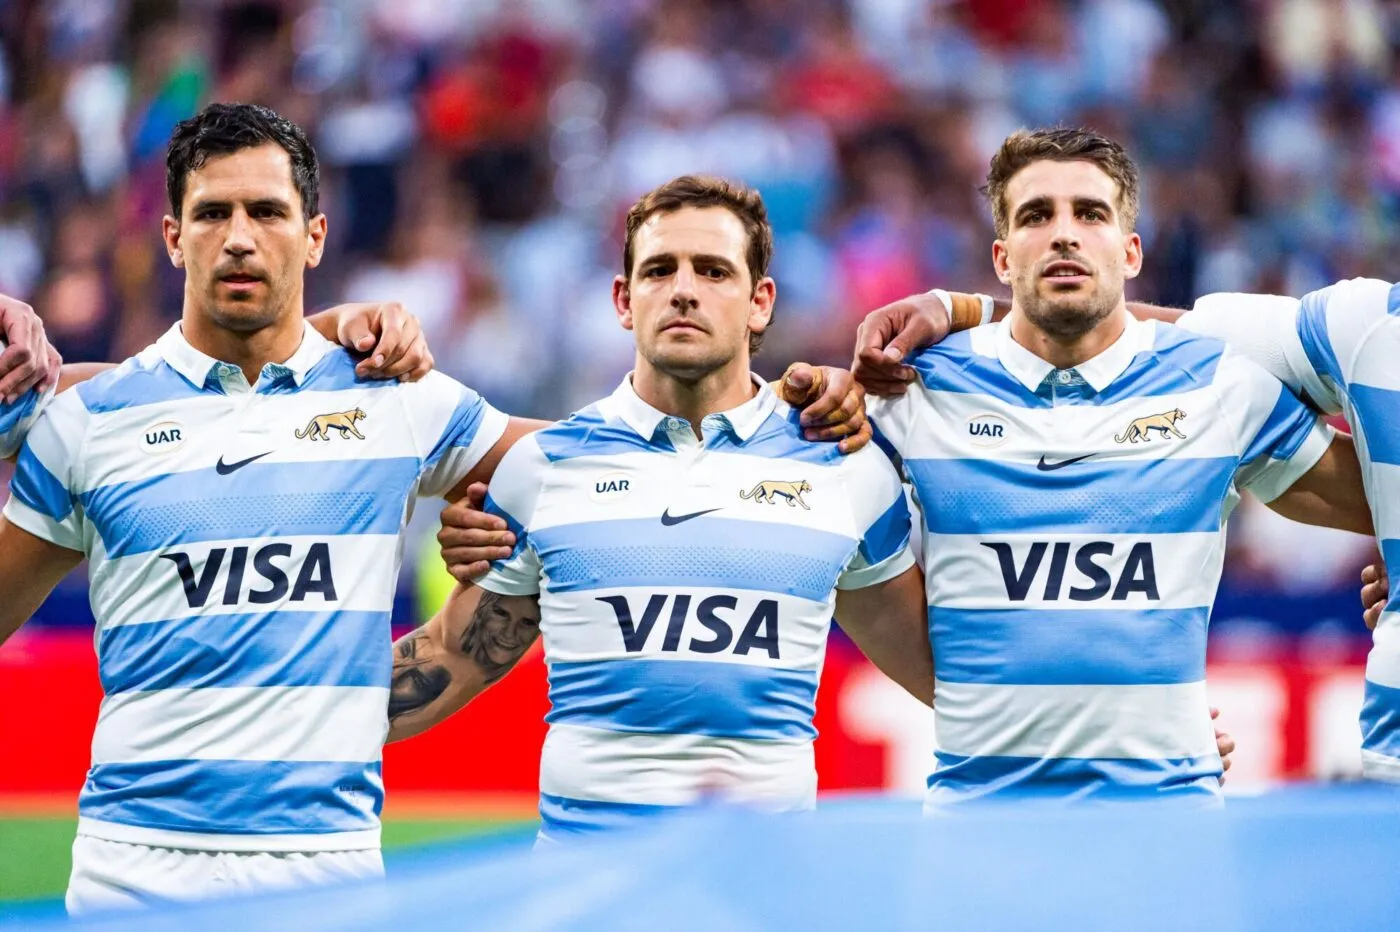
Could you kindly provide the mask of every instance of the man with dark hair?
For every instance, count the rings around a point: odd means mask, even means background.
[[[1322,412],[1343,415],[1355,437],[1385,567],[1368,567],[1363,577],[1367,624],[1374,629],[1374,643],[1367,662],[1365,699],[1361,712],[1361,765],[1367,778],[1400,785],[1400,513],[1396,509],[1400,456],[1400,377],[1395,362],[1400,347],[1400,285],[1368,278],[1338,282],[1297,299],[1284,296],[1222,293],[1201,296],[1190,311],[1132,302],[1126,308],[1136,318],[1177,324],[1186,330],[1221,340],[1260,366]],[[903,392],[914,374],[902,363],[905,355],[940,340],[949,332],[1014,313],[1015,302],[994,302],[986,296],[937,292],[906,298],[871,313],[861,327],[856,369],[865,384],[877,394]],[[1125,200],[1135,193],[1135,185],[1117,178]],[[1003,205],[993,196],[994,216]]]
[[[686,176],[648,193],[628,214],[623,273],[614,280],[613,299],[619,323],[636,337],[635,368],[612,395],[523,440],[506,455],[491,487],[486,510],[515,533],[515,542],[474,586],[457,588],[440,614],[397,644],[390,739],[410,736],[442,720],[506,673],[540,635],[550,669],[551,723],[541,762],[541,838],[557,842],[718,795],[780,809],[809,808],[815,801],[813,704],[832,611],[852,638],[885,672],[925,703],[933,701],[933,672],[923,620],[922,581],[909,550],[910,517],[897,473],[878,449],[842,456],[831,446],[804,441],[795,412],[750,371],[752,350],[772,319],[777,286],[767,274],[772,236],[758,192],[717,179]]]
[[[991,255],[998,277],[1013,290],[1010,311],[998,326],[964,330],[903,360],[908,344],[889,341],[899,322],[877,313],[862,324],[857,360],[884,397],[870,406],[880,436],[899,456],[923,510],[925,567],[930,579],[929,624],[937,671],[938,761],[926,806],[1011,797],[1213,800],[1222,768],[1212,736],[1204,683],[1206,628],[1222,566],[1225,521],[1244,488],[1292,519],[1371,532],[1351,440],[1332,433],[1270,374],[1216,341],[1131,317],[1123,285],[1140,271],[1143,250],[1135,230],[1137,172],[1121,146],[1091,131],[1059,129],[1014,133],[993,157],[986,190],[997,227]],[[989,316],[990,298],[935,293],[943,325],[976,323]]]
[[[459,497],[470,481],[487,478],[509,443],[533,426],[495,411],[473,391],[434,371],[418,382],[368,381],[349,353],[325,340],[303,317],[303,274],[319,263],[328,225],[316,206],[317,164],[300,130],[261,107],[217,104],[175,128],[169,164],[171,210],[162,227],[170,262],[186,272],[182,318],[153,347],[53,399],[25,438],[0,529],[0,642],[15,631],[78,560],[88,558],[104,699],[94,738],[93,763],[82,792],[68,903],[72,911],[378,875],[380,764],[390,672],[389,623],[401,535],[416,496]]]

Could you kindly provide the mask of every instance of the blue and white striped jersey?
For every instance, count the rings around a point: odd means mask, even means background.
[[[0,402],[0,459],[9,458],[17,453],[28,431],[53,397],[53,389],[41,392],[32,388],[11,403]]]
[[[1376,629],[1366,671],[1365,696],[1361,719],[1363,769],[1369,778],[1400,783],[1400,285],[1369,279],[1353,279],[1311,293],[1300,299],[1260,295],[1217,294],[1204,297],[1181,320],[1182,326],[1221,338],[1257,361],[1324,411],[1343,414],[1353,432],[1375,528],[1389,574],[1391,599]]]
[[[470,390],[437,373],[415,384],[359,380],[351,357],[307,327],[301,346],[285,364],[267,365],[251,388],[237,368],[204,355],[186,343],[177,325],[137,357],[57,397],[32,429],[21,452],[5,515],[15,526],[88,556],[100,675],[105,694],[94,736],[92,764],[79,801],[80,833],[116,841],[208,850],[338,850],[377,847],[383,793],[380,769],[391,669],[390,616],[404,529],[415,495],[442,495],[460,481],[502,434],[507,419]]]
[[[1172,327],[1132,322],[1112,347],[1075,369],[1059,371],[1015,342],[1006,323],[958,334],[911,359],[922,381],[901,398],[878,400],[871,408],[879,434],[900,456],[922,512],[924,563],[936,676],[937,759],[926,807],[1004,794],[1058,797],[1215,796],[1220,772],[1204,682],[1208,617],[1222,569],[1225,521],[1244,486],[1267,501],[1282,493],[1322,455],[1331,432],[1273,378],[1220,343]]]
[[[685,420],[663,414],[638,398],[628,377],[613,395],[516,444],[495,473],[487,509],[504,516],[518,535],[516,552],[481,579],[482,588],[506,595],[539,595],[551,704],[540,774],[542,834],[554,840],[713,796],[750,800],[781,809],[813,806],[816,786],[812,744],[815,695],[837,588],[858,589],[891,579],[911,567],[909,511],[898,476],[882,452],[872,449],[843,457],[834,444],[805,442],[793,411],[761,383],[756,397],[736,409],[704,418],[700,441]]]

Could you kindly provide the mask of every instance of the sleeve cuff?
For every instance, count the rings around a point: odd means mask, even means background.
[[[837,590],[857,590],[880,584],[898,576],[916,563],[911,548],[907,545],[898,552],[880,563],[870,566],[844,571],[838,581]]]
[[[40,539],[64,548],[85,553],[84,543],[79,535],[70,528],[56,521],[25,504],[12,494],[3,509],[3,514],[8,522]]]
[[[1263,503],[1270,503],[1289,489],[1304,475],[1313,468],[1325,453],[1336,435],[1336,431],[1321,420],[1317,418],[1305,439],[1292,456],[1285,460],[1270,460],[1245,487]]]

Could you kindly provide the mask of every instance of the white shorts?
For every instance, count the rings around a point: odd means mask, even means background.
[[[384,870],[379,849],[320,852],[224,852],[178,849],[117,842],[79,834],[73,845],[72,871],[64,902],[70,915],[113,909],[149,906],[165,901],[186,901],[271,891],[280,889],[383,878]]]

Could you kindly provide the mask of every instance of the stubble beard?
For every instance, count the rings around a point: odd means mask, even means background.
[[[1078,339],[1091,331],[1112,314],[1122,295],[1121,287],[1115,291],[1096,288],[1091,295],[1079,298],[1048,299],[1041,295],[1036,285],[1039,279],[1039,274],[1032,274],[1030,281],[1025,283],[1020,292],[1018,303],[1026,318],[1039,329],[1056,339],[1067,341]]]

